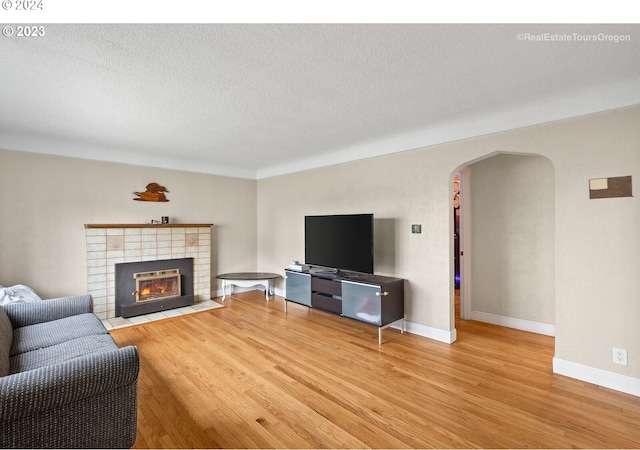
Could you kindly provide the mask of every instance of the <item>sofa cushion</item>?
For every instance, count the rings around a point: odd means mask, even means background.
[[[3,308],[0,305],[0,376],[4,376],[8,374],[9,370],[9,359],[13,336],[13,329],[9,318]]]
[[[85,336],[55,345],[19,354],[10,358],[10,374],[22,372],[50,366],[80,358],[87,355],[119,349],[113,338],[108,334],[101,335]]]
[[[82,337],[108,333],[98,317],[91,313],[86,313],[67,317],[60,319],[17,328],[13,330],[13,342],[10,355],[13,356],[18,354],[52,346]]]

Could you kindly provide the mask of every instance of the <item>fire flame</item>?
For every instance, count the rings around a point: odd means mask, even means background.
[[[176,288],[176,284],[174,279],[161,279],[159,280],[147,281],[141,289],[140,292],[140,299],[143,300],[149,297],[154,297],[161,296],[167,293],[172,293]],[[177,292],[176,295],[180,295]]]

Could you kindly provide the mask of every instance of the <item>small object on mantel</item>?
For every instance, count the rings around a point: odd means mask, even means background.
[[[162,220],[152,219],[148,222],[146,223],[151,224],[160,224],[165,225],[169,224],[169,218],[165,216],[164,216],[160,219]]]
[[[169,191],[163,186],[157,183],[153,182],[146,185],[146,192],[133,192],[134,195],[139,196],[133,200],[140,201],[163,202],[169,202],[164,193]]]

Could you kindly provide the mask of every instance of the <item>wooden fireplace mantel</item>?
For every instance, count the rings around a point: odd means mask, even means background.
[[[210,227],[214,225],[211,223],[202,224],[176,223],[171,223],[167,224],[84,224],[85,229],[93,229],[116,228],[193,228]]]

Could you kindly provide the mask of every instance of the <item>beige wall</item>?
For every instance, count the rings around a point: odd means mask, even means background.
[[[453,176],[456,171],[491,155],[502,153],[542,155],[552,163],[555,176],[555,296],[556,358],[640,379],[640,293],[640,205],[637,197],[589,201],[588,182],[589,178],[632,175],[636,185],[640,179],[640,109],[637,107],[436,146],[298,173],[258,180],[258,265],[260,270],[281,271],[293,259],[304,259],[303,218],[305,214],[372,212],[379,221],[386,241],[376,249],[375,272],[407,278],[406,303],[407,319],[414,325],[453,333],[452,277],[453,265],[451,190]],[[628,349],[628,367],[612,364],[613,346]],[[410,224],[422,224],[422,234],[411,234]]]
[[[136,166],[0,150],[0,285],[25,284],[31,286],[43,297],[59,296],[86,292],[85,223],[146,223],[165,215],[174,223],[212,223],[212,289],[216,290],[215,275],[222,272],[256,269],[256,180],[250,180]],[[148,182],[157,182],[167,187],[169,202],[157,203],[133,201],[132,191],[144,191]]]
[[[444,330],[450,330],[449,303],[438,299],[448,299],[450,287],[437,281],[449,277],[449,239],[437,232],[449,227],[448,215],[443,210],[450,211],[451,187],[449,176],[456,166],[444,163],[443,153],[437,151],[409,152],[260,180],[258,186],[258,220],[259,266],[261,270],[282,271],[292,259],[304,260],[304,215],[316,214],[374,213],[374,269],[377,274],[400,276],[407,279],[405,307],[409,320]],[[423,224],[422,234],[411,234],[411,224]],[[438,171],[435,167],[448,167],[443,171]]]

